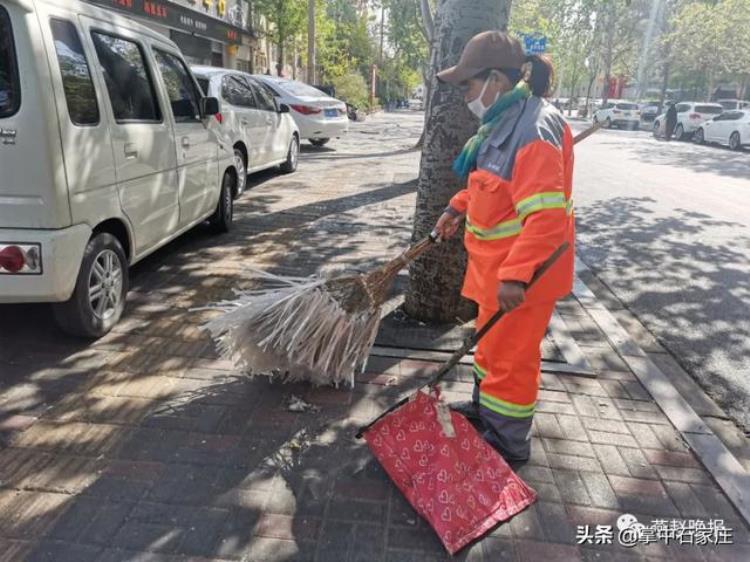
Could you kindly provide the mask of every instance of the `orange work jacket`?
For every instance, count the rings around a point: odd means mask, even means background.
[[[515,281],[528,282],[537,268],[564,241],[569,242],[570,248],[526,296],[529,304],[559,299],[571,292],[573,279],[575,226],[572,205],[573,140],[570,128],[556,108],[541,98],[533,96],[508,108],[502,119],[479,149],[476,169],[469,175],[467,187],[452,198],[449,205],[457,212],[466,213],[465,244],[469,257],[462,295],[493,311],[498,308],[497,289],[499,281]]]

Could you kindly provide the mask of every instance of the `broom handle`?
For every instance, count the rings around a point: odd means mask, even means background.
[[[600,122],[592,124],[592,126],[586,129],[574,137],[573,142],[575,144],[585,139],[601,128],[602,128],[604,122]]]
[[[471,336],[466,338],[462,346],[452,354],[448,361],[443,364],[437,372],[424,386],[434,386],[440,382],[478,342],[506,313],[500,308],[481,329],[477,331]],[[569,247],[569,243],[564,241],[535,272],[527,285],[526,290],[531,289]],[[390,407],[366,425],[359,428],[355,438],[361,438],[366,431],[382,418],[407,402],[411,398],[411,394]]]
[[[382,269],[393,269],[400,270],[439,241],[439,234],[434,229],[429,235],[418,242],[414,244],[404,251],[398,256],[386,264]]]

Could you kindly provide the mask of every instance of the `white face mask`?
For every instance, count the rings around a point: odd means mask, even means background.
[[[492,77],[492,73],[486,78],[481,91],[478,97],[467,103],[469,110],[481,120],[489,109],[497,100],[501,92],[497,92],[494,100],[489,106],[485,106],[482,100],[489,82]]]

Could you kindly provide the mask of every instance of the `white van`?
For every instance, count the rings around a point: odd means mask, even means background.
[[[128,267],[192,227],[208,219],[216,231],[228,231],[232,222],[233,194],[237,181],[231,147],[222,146],[215,133],[218,99],[204,97],[174,42],[125,17],[73,0],[0,0],[0,303],[52,302],[57,323],[67,332],[86,337],[98,337],[108,332],[121,316],[128,287]]]

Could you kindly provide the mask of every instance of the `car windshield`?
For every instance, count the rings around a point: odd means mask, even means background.
[[[721,114],[724,110],[723,106],[715,105],[695,105],[695,111],[699,113],[708,114]]]
[[[676,110],[679,114],[680,113],[686,112],[690,110],[690,104],[677,104],[676,106]]]
[[[637,105],[633,103],[619,103],[615,106],[619,109],[624,110],[634,110],[639,109]]]
[[[20,104],[20,86],[12,34],[9,18],[5,9],[0,5],[0,118],[8,117],[16,113]]]
[[[330,97],[322,91],[300,82],[288,80],[278,81],[275,83],[287,93],[299,97]]]

